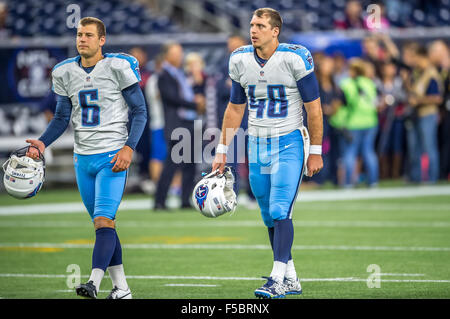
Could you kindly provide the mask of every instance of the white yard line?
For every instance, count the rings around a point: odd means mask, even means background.
[[[426,196],[433,196],[450,195],[450,186],[445,185],[443,186],[426,186],[412,187],[392,188],[366,189],[324,190],[299,192],[297,201],[304,202],[318,202],[335,201],[358,200],[389,198],[406,198]],[[85,212],[86,210],[83,204],[79,202],[73,202],[71,203],[39,204],[33,205],[13,205],[0,207],[0,216],[25,215],[48,214],[67,214]],[[153,205],[153,199],[149,198],[148,200],[124,200],[120,206],[120,210],[150,210]]]
[[[295,245],[291,248],[294,250],[316,250],[361,251],[416,251],[439,252],[450,252],[450,247],[427,247],[405,246],[360,246],[338,245]],[[223,250],[269,250],[271,249],[269,245],[251,245],[229,244],[122,244],[122,248],[133,249],[182,249],[200,249]],[[80,244],[58,243],[0,243],[0,248],[52,248],[75,249],[92,249],[94,244]]]
[[[202,276],[147,276],[143,275],[134,276],[127,276],[127,279],[146,279],[153,280],[157,279],[164,280],[206,280],[229,281],[235,280],[244,281],[260,281],[264,279],[260,277],[224,277]],[[367,282],[367,278],[349,277],[339,277],[335,278],[300,278],[301,282]],[[0,273],[0,277],[21,278],[65,278],[69,275],[55,274],[10,274],[6,273],[4,274]],[[434,279],[380,279],[381,282],[411,283],[450,283],[450,280]],[[88,275],[82,275],[83,278],[88,278]]]
[[[381,273],[378,275],[383,276],[392,276],[409,277],[418,277],[425,276],[425,274],[416,274],[400,273]]]
[[[201,284],[166,284],[163,286],[172,287],[218,287],[221,285],[217,285]]]
[[[307,221],[299,221],[294,221],[294,227],[322,227],[345,228],[437,228],[450,228],[450,222],[443,221],[427,222],[391,221]],[[262,221],[250,220],[230,221],[232,220],[221,219],[223,220],[192,221],[180,222],[176,221],[154,222],[143,221],[139,222],[127,221],[117,221],[118,228],[186,228],[190,227],[195,228],[199,227],[206,228],[215,227],[247,228],[260,227],[264,226]],[[92,228],[92,224],[87,221],[83,222],[77,221],[0,221],[0,228],[10,228],[14,227],[23,228],[78,228],[83,227],[88,228]]]

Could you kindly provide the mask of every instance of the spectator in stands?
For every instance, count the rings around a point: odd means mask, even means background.
[[[173,42],[164,45],[162,50],[165,60],[158,78],[158,86],[164,110],[165,127],[164,128],[168,152],[163,167],[158,183],[155,198],[155,209],[166,209],[166,199],[169,188],[175,173],[179,168],[182,172],[182,191],[181,196],[182,208],[191,208],[190,201],[190,197],[195,176],[195,168],[193,147],[194,145],[194,120],[197,119],[197,110],[204,108],[204,101],[195,96],[194,92],[187,80],[182,68],[183,58],[183,49],[181,45]],[[176,128],[181,128],[183,133],[188,132],[189,136],[184,135],[181,139],[188,139],[188,141],[180,141],[172,140],[172,133]],[[176,149],[172,152],[174,148],[178,143],[182,143],[182,149]]]
[[[163,164],[167,155],[167,147],[164,135],[164,112],[160,94],[158,87],[158,79],[159,75],[162,70],[162,64],[164,60],[164,56],[160,54],[154,59],[154,72],[150,77],[145,87],[145,94],[150,115],[151,142],[150,143],[151,147],[150,164],[150,176],[152,183],[147,185],[146,193],[152,194],[155,190],[162,170]]]
[[[381,79],[376,79],[377,88],[380,95],[379,100],[378,107],[380,123],[379,128],[378,151],[380,166],[380,179],[392,178],[396,179],[400,177],[403,157],[404,141],[404,114],[406,99],[407,98],[402,79],[397,74],[397,68],[394,63],[389,62],[382,65],[381,70]]]
[[[440,106],[439,144],[440,156],[440,177],[446,180],[450,180],[450,61],[449,50],[445,42],[441,40],[433,41],[429,48],[429,58],[431,62],[437,69],[440,75],[443,85],[443,101]]]
[[[205,106],[206,104],[205,99],[206,79],[206,75],[204,71],[205,63],[203,59],[197,52],[192,52],[187,55],[185,61],[185,72],[189,83],[193,89],[195,96],[201,103],[202,107],[197,110],[198,115],[203,115],[205,112]]]
[[[375,73],[378,78],[382,77],[381,69],[385,62],[387,58],[386,54],[380,45],[379,40],[377,36],[369,36],[364,39],[362,43],[363,43],[363,59],[370,63],[375,69]]]
[[[338,102],[333,103],[332,112],[327,116],[330,130],[330,161],[331,165],[330,172],[331,181],[336,185],[343,186],[345,185],[345,169],[343,160],[343,156],[346,142],[351,142],[351,137],[347,128],[347,120],[348,108],[343,105],[343,95],[340,89],[340,84],[349,77],[347,61],[343,54],[335,54],[333,58],[334,65],[333,78],[334,86],[337,91],[337,95],[336,99]]]
[[[150,142],[150,134],[151,134],[149,126],[150,120],[149,116],[150,114],[149,110],[147,110],[147,121],[142,135],[136,147],[136,151],[139,155],[138,159],[140,183],[141,190],[145,189],[145,185],[149,180],[151,175],[150,166],[150,151],[151,147]],[[145,99],[145,87],[150,76],[150,72],[147,67],[148,58],[147,54],[143,48],[139,47],[133,47],[129,52],[129,54],[135,57],[138,61],[140,69],[141,79],[142,79],[139,83],[139,85],[144,94]]]
[[[334,72],[333,76],[334,84],[339,87],[340,82],[344,79],[349,77],[347,61],[345,57],[342,53],[336,53],[333,58],[334,62]]]
[[[357,156],[360,154],[365,165],[365,171],[367,175],[367,182],[370,187],[376,186],[378,182],[378,162],[375,150],[375,141],[378,128],[378,122],[376,104],[377,93],[375,83],[366,74],[368,67],[366,62],[359,58],[355,58],[350,61],[350,65],[349,69],[350,77],[342,81],[340,87],[343,93],[343,98],[347,111],[346,127],[349,131],[351,139],[345,141],[344,159],[346,180],[346,187],[352,187],[355,183],[354,173],[355,169]]]
[[[186,55],[184,67],[185,72],[187,80],[189,84],[192,88],[196,99],[201,100],[201,106],[197,110],[197,123],[194,128],[194,132],[195,136],[201,136],[203,137],[203,133],[206,128],[206,90],[207,76],[204,70],[205,68],[205,63],[202,57],[199,53],[195,52],[191,52]],[[193,151],[197,154],[203,154],[203,148],[206,144],[202,138],[202,143],[195,143]],[[197,175],[195,181],[199,180]]]
[[[356,0],[351,0],[347,2],[345,10],[345,17],[343,20],[335,21],[335,27],[338,29],[362,29],[366,26],[364,20],[362,17],[362,8],[360,2]]]
[[[316,72],[319,85],[319,88],[323,113],[323,148],[322,153],[324,165],[323,169],[312,177],[311,181],[323,184],[326,180],[330,179],[337,185],[337,164],[341,153],[339,149],[339,143],[336,139],[337,136],[329,122],[331,116],[336,113],[337,110],[341,103],[338,96],[338,90],[333,80],[334,66],[334,61],[332,57],[324,55],[320,57],[320,63],[317,63]],[[317,62],[317,58],[313,60]]]
[[[426,48],[418,45],[412,57],[412,62],[415,69],[409,89],[408,103],[415,110],[415,115],[410,119],[410,123],[407,127],[408,148],[410,160],[410,178],[412,182],[420,182],[424,180],[424,176],[422,176],[422,154],[426,153],[428,157],[428,165],[425,165],[427,178],[430,183],[435,183],[439,177],[439,158],[437,140],[438,112],[442,99],[440,92],[442,85],[440,75],[428,58],[428,53]]]

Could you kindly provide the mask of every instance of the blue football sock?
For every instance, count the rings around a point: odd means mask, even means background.
[[[273,247],[274,257],[274,261],[278,261],[281,262],[286,263],[292,258],[291,254],[291,250],[293,242],[294,234],[292,219],[285,219],[283,220],[275,220],[274,225]]]
[[[274,231],[274,227],[268,227],[268,233],[271,246],[272,250],[273,250]],[[288,260],[291,260],[292,258],[291,251],[289,252],[289,256]]]
[[[115,235],[116,241],[114,253],[109,264],[109,266],[113,266],[122,264],[122,250],[119,238],[118,239],[117,231]]]
[[[271,246],[271,247],[273,251],[273,247],[274,231],[274,227],[268,227],[268,233]]]
[[[93,252],[92,261],[92,269],[99,268],[106,272],[106,269],[110,263],[115,250],[116,242],[116,232],[114,228],[104,227],[96,230],[96,239]]]

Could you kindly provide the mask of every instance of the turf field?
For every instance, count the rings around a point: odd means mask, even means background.
[[[295,237],[293,255],[304,292],[302,296],[287,296],[292,298],[450,298],[450,194],[395,198],[395,191],[402,188],[392,188],[392,198],[328,200],[297,201],[294,213]],[[117,228],[122,243],[125,269],[134,298],[253,298],[253,290],[265,282],[259,277],[270,275],[272,256],[266,232],[257,210],[250,210],[240,207],[234,215],[209,220],[193,210],[156,213],[146,208],[148,197],[141,195],[126,195],[118,215]],[[0,193],[0,298],[78,298],[70,287],[73,277],[67,270],[69,265],[78,264],[81,270],[81,281],[87,280],[90,270],[94,233],[87,213],[82,211],[81,201],[77,191],[68,190],[54,191],[44,190],[31,200],[19,201]],[[111,288],[111,280],[107,278],[101,284],[99,298],[105,298]],[[380,287],[368,288],[367,278],[371,285]],[[376,265],[369,273],[368,265]],[[309,191],[317,196],[321,191]],[[381,274],[372,273],[378,267]]]

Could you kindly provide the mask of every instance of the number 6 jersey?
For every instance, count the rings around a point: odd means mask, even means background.
[[[72,105],[72,113],[71,117],[74,130],[75,143],[74,148],[74,153],[86,155],[102,153],[122,148],[126,143],[128,135],[127,129],[128,115],[128,107],[122,95],[122,90],[140,81],[139,67],[136,59],[132,56],[120,53],[111,54],[105,53],[103,59],[98,62],[89,74],[80,65],[80,56],[68,59],[56,65],[52,72],[53,90],[56,94],[69,97]]]
[[[229,65],[229,75],[232,80],[239,83],[246,92],[249,112],[249,135],[264,137],[273,137],[285,135],[299,128],[303,125],[302,107],[303,101],[296,82],[314,71],[313,60],[309,51],[304,46],[281,43],[268,61],[262,66],[256,61],[255,50],[252,45],[240,47],[231,54]]]

